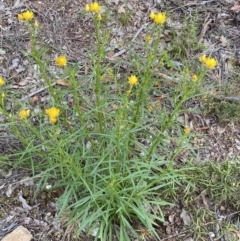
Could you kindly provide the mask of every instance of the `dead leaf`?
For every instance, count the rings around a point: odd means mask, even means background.
[[[123,6],[120,6],[118,9],[118,13],[125,13],[126,12]]]
[[[240,240],[240,232],[237,230],[233,230],[238,237]]]
[[[223,47],[226,47],[228,43],[228,42],[227,38],[222,35],[220,38],[221,44]]]
[[[204,127],[199,127],[195,129],[196,131],[201,132],[199,131],[204,131],[209,130],[210,127],[208,126],[202,126]]]
[[[11,197],[13,191],[12,184],[10,184],[7,189],[5,193],[7,196],[7,197]]]
[[[37,102],[39,99],[40,98],[36,95],[34,96],[31,98],[30,97],[30,102],[33,103]]]
[[[85,64],[84,70],[84,74],[87,75],[89,70],[89,67],[86,65]]]
[[[27,211],[31,210],[32,208],[32,207],[28,205],[25,199],[23,198],[21,193],[19,193],[19,200],[22,204],[23,208]]]
[[[29,79],[27,78],[22,80],[17,84],[20,86],[24,86],[29,84]]]
[[[23,4],[23,2],[22,4],[20,0],[16,0],[16,1],[13,6],[13,8],[20,8]]]
[[[230,10],[238,12],[239,10],[240,12],[240,5],[236,5],[234,6],[230,9]]]
[[[210,210],[209,207],[206,197],[206,193],[203,191],[200,195],[203,201],[203,203],[206,209],[209,210]]]
[[[156,95],[155,100],[160,101],[166,98],[165,96],[157,96]]]
[[[56,83],[59,85],[64,86],[69,86],[69,83],[65,81],[60,79],[59,81],[58,79]]]
[[[184,209],[182,209],[182,211],[180,215],[180,217],[183,221],[184,225],[185,225],[189,226],[191,222],[191,219],[189,215],[188,215],[186,210]]]

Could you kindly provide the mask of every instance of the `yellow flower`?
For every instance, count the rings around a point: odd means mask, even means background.
[[[155,14],[154,19],[153,17],[153,21],[157,24],[164,24],[162,23],[166,22],[166,14],[164,13],[160,13],[162,12]]]
[[[55,124],[57,121],[57,117],[58,117],[60,113],[60,109],[59,109],[55,107],[51,107],[51,108],[45,110],[45,114],[49,116],[50,122],[50,123]]]
[[[149,16],[150,18],[150,19],[154,20],[155,16],[155,13],[152,11],[151,11]]]
[[[127,95],[130,95],[131,93],[131,89],[130,89],[126,91]]]
[[[51,124],[55,124],[57,122],[57,118],[51,117],[50,118],[50,122]]]
[[[151,36],[149,35],[147,35],[145,39],[146,39],[147,43],[148,42],[151,40]]]
[[[34,22],[34,26],[37,30],[39,28],[39,24],[37,20]]]
[[[3,86],[5,83],[4,79],[1,77],[0,78],[0,86]]]
[[[7,97],[6,96],[4,92],[1,94],[2,99],[3,98]]]
[[[204,63],[205,63],[206,67],[210,69],[214,69],[217,65],[217,61],[213,58],[207,58]]]
[[[19,13],[18,16],[18,20],[22,21],[23,20],[24,20],[23,14],[21,13]]]
[[[206,59],[206,54],[202,55],[199,59],[201,63],[202,62],[205,63]]]
[[[153,106],[149,105],[148,107],[148,111],[151,112],[153,110]]]
[[[66,56],[62,56],[64,55],[57,57],[55,61],[56,61],[56,64],[60,67],[65,67],[67,64],[67,60]]]
[[[212,69],[216,67],[217,66],[217,62],[215,58],[206,57],[205,53],[204,55],[203,55],[199,58],[200,62],[204,63],[207,68]]]
[[[190,131],[190,127],[186,126],[184,128],[184,132],[187,134],[189,134],[191,130]]]
[[[101,6],[96,2],[94,2],[90,4],[90,8],[89,6],[91,12],[100,12],[101,8]]]
[[[23,13],[23,16],[25,20],[29,21],[33,19],[34,17],[34,13],[31,11],[27,10],[27,11]]]
[[[55,107],[51,107],[51,108],[45,110],[45,112],[50,118],[54,118],[58,117],[60,113],[60,109],[59,109]]]
[[[192,76],[192,81],[196,82],[198,80],[198,76],[195,74],[193,75]]]
[[[90,11],[90,7],[87,3],[85,6],[85,11],[88,12]]]
[[[102,20],[102,17],[100,13],[98,13],[97,18],[98,20]]]
[[[128,79],[128,83],[133,86],[133,85],[137,85],[138,84],[138,80],[136,76],[135,75],[131,75]]]
[[[30,110],[24,110],[24,109],[20,111],[19,114],[19,119],[22,120],[27,118],[27,116],[28,118],[30,114]]]

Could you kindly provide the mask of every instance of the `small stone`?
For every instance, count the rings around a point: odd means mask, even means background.
[[[10,233],[5,236],[1,241],[31,241],[33,238],[32,234],[24,227],[22,226],[18,226],[17,228]]]
[[[226,210],[225,206],[221,206],[220,209],[221,211],[225,211]]]
[[[210,238],[214,238],[215,236],[215,234],[213,232],[209,232],[209,236]]]

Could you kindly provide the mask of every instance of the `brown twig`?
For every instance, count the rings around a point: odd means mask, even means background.
[[[44,86],[46,87],[41,88],[34,92],[29,94],[29,95],[22,97],[21,100],[24,100],[29,98],[45,90],[49,88],[49,86]],[[56,83],[54,83],[50,86],[52,86],[56,85]]]
[[[209,28],[209,26],[212,21],[212,19],[209,19],[210,15],[210,13],[209,13],[204,21],[203,26],[203,27],[199,36],[199,40],[198,43],[201,43],[203,41],[203,37],[204,37]]]

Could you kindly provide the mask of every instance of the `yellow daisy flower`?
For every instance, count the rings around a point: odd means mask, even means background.
[[[59,109],[55,107],[52,107],[48,109],[45,109],[45,114],[48,115],[50,122],[50,123],[55,124],[57,121],[57,117],[58,117],[60,113],[60,109]]]
[[[138,83],[138,79],[135,75],[131,75],[128,79],[128,82],[131,86],[139,84]]]
[[[199,58],[200,62],[201,62],[205,63],[207,56],[206,58],[206,54],[203,55]]]
[[[28,116],[29,118],[30,112],[29,108],[28,110],[23,109],[23,111],[22,109],[19,113],[19,119],[22,120],[27,118]]]
[[[184,130],[185,134],[189,134],[191,130],[190,127],[186,126],[185,125]]]
[[[100,12],[101,8],[101,7],[98,2],[94,2],[90,4],[90,8],[89,6],[91,12]]]
[[[23,20],[24,20],[23,14],[21,13],[19,13],[18,16],[18,20],[22,21]]]
[[[149,35],[147,35],[146,38],[145,38],[147,42],[151,41],[151,36]]]
[[[34,22],[34,26],[37,30],[39,28],[39,24],[37,20]]]
[[[62,56],[57,57],[55,61],[58,66],[61,67],[65,67],[67,64],[67,60],[66,56],[62,55]]]
[[[49,120],[51,124],[55,124],[57,122],[57,118],[51,117],[50,116],[50,120]]]
[[[3,86],[5,83],[4,79],[1,77],[0,78],[0,86]]]
[[[214,69],[217,65],[217,60],[216,62],[215,58],[207,58],[205,62],[206,67],[210,69]]]
[[[195,74],[193,75],[192,76],[192,81],[196,82],[198,80],[198,76]]]
[[[153,21],[157,24],[162,24],[166,22],[166,14],[165,13],[161,13],[162,12],[155,14],[155,15],[153,19]]]
[[[206,67],[210,69],[214,69],[217,65],[218,64],[216,59],[214,58],[206,57],[205,53],[204,55],[203,55],[199,58],[200,62],[204,63]]]
[[[100,13],[98,13],[97,18],[99,21],[102,20],[102,17]]]
[[[152,11],[151,11],[149,16],[151,20],[154,20],[155,16],[155,13]]]
[[[29,21],[33,19],[34,17],[34,13],[31,11],[28,10],[22,13],[19,13],[18,16],[18,20],[23,21],[21,20]]]
[[[131,89],[129,89],[126,91],[127,95],[130,95],[131,93]]]
[[[85,7],[85,11],[88,12],[90,11],[90,7],[89,4],[86,4]]]
[[[60,109],[59,109],[55,107],[51,107],[51,108],[45,110],[45,113],[50,117],[54,118],[58,117],[60,113]]]

